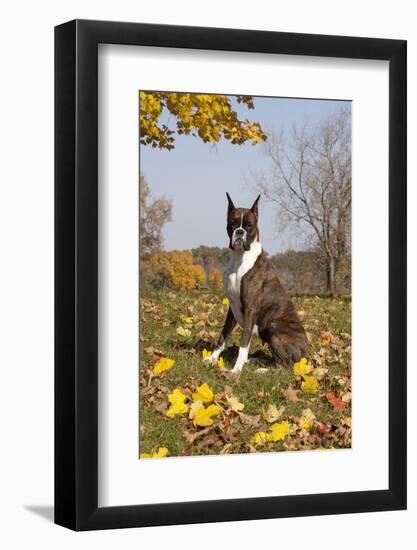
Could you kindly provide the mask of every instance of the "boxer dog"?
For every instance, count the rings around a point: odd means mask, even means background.
[[[290,366],[306,355],[308,346],[305,332],[292,302],[281,284],[277,273],[264,252],[259,239],[258,218],[258,209],[259,195],[250,209],[246,208],[236,208],[228,193],[226,193],[228,201],[227,220],[227,232],[229,237],[230,259],[223,273],[224,288],[229,301],[229,307],[225,323],[216,348],[206,362],[214,362],[225,349],[227,339],[237,323],[242,327],[242,335],[237,359],[231,373],[239,373],[248,359],[248,353],[252,334],[258,334],[263,343],[267,343],[277,365]]]

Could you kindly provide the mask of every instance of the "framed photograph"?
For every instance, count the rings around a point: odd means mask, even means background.
[[[406,509],[406,41],[396,40],[75,20],[55,28],[55,523],[76,530],[86,530]]]

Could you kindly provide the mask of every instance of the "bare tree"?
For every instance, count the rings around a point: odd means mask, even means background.
[[[284,224],[297,224],[304,228],[306,241],[313,241],[321,253],[326,272],[326,280],[327,292],[334,296],[336,292],[336,274],[343,259],[350,251],[351,225],[351,142],[350,111],[346,108],[339,108],[325,120],[312,128],[307,122],[300,126],[293,126],[291,134],[287,136],[282,132],[278,135],[270,135],[265,146],[267,155],[272,163],[271,173],[257,176],[255,182],[256,188],[269,200],[278,205],[278,216]]]
[[[140,173],[140,253],[141,257],[161,249],[163,242],[162,228],[164,224],[172,219],[172,202],[167,199],[163,196],[156,198],[152,197],[150,188],[144,175]]]

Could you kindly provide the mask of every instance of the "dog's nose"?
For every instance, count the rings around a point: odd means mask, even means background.
[[[236,229],[235,234],[236,237],[243,237],[245,233],[246,232],[242,229]]]

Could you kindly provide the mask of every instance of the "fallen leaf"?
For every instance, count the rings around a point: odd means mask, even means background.
[[[291,385],[289,385],[287,389],[283,390],[282,389],[282,393],[287,400],[291,402],[295,402],[299,401],[298,395],[300,392],[300,390],[293,389]]]
[[[186,413],[188,410],[188,406],[185,402],[187,397],[181,390],[177,388],[178,389],[174,389],[172,393],[168,395],[168,400],[170,404],[171,404],[166,413],[166,417],[172,418],[176,415]]]
[[[201,401],[206,404],[212,402],[213,400],[213,392],[209,385],[205,383],[198,387],[196,392],[192,394],[193,401]]]
[[[193,423],[196,426],[209,426],[213,424],[212,416],[218,415],[221,411],[221,407],[217,405],[212,404],[207,407],[202,406],[196,409],[194,414]]]
[[[224,299],[223,297],[222,304],[225,305],[229,305],[229,301],[227,297],[225,297]]]
[[[289,432],[289,424],[286,420],[285,422],[277,423],[271,425],[270,428],[270,432],[268,435],[268,441],[272,441],[274,442],[279,441],[284,439]]]
[[[329,402],[333,407],[334,408],[338,410],[348,407],[348,403],[345,402],[339,397],[337,395],[334,391],[331,391],[326,394],[326,396]]]
[[[176,328],[176,333],[179,335],[184,337],[188,337],[191,335],[191,331],[188,329],[181,326]]]
[[[254,426],[258,425],[261,419],[261,415],[248,415],[241,412],[238,412],[239,417],[242,423],[249,426]]]
[[[276,405],[272,404],[270,404],[267,409],[263,411],[262,415],[265,420],[269,423],[272,423],[277,421],[282,415],[285,410],[285,406],[282,406],[278,409]]]
[[[183,435],[187,441],[187,442],[192,443],[198,438],[206,434],[211,431],[212,427],[210,426],[202,430],[195,431],[189,430],[185,430],[183,431]]]
[[[166,357],[162,357],[162,358],[158,360],[154,367],[152,371],[155,376],[160,375],[161,373],[166,371],[170,369],[174,366],[175,362],[174,360]]]
[[[302,376],[303,375],[308,374],[312,371],[312,367],[305,357],[304,357],[299,361],[293,364],[293,371],[294,375],[298,376]]]
[[[180,318],[183,323],[188,324],[192,324],[193,322],[193,321],[192,317],[188,316],[181,316]]]
[[[168,454],[168,449],[164,447],[160,447],[157,452],[146,453],[142,453],[140,454],[140,458],[159,458],[166,457]]]
[[[307,408],[302,411],[302,414],[299,421],[299,426],[303,429],[309,431],[313,426],[314,421],[316,418],[314,414],[311,410],[311,409]]]
[[[240,402],[239,401],[236,397],[232,395],[233,396],[226,395],[226,399],[228,403],[231,410],[235,412],[238,412],[244,409],[244,404]]]
[[[319,383],[317,379],[313,376],[304,375],[303,377],[303,381],[301,384],[301,389],[304,393],[313,394],[317,393],[319,387]]]

